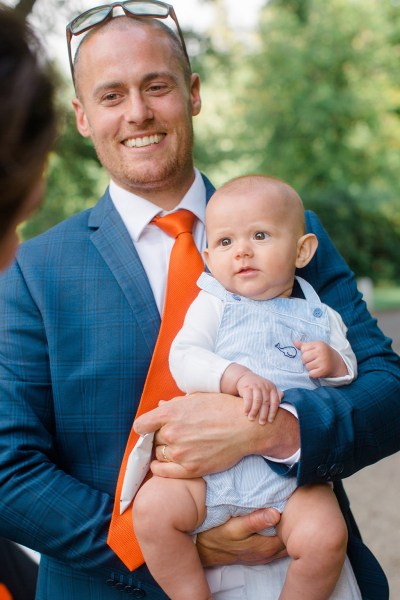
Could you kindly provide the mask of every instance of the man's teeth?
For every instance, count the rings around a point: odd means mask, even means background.
[[[148,146],[154,144],[158,144],[165,136],[165,134],[157,134],[155,135],[148,136],[137,138],[130,138],[125,140],[124,144],[129,147],[141,147]]]

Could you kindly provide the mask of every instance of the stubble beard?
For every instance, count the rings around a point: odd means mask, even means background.
[[[158,161],[155,169],[153,160],[147,166],[144,160],[141,165],[137,165],[137,160],[127,161],[118,161],[118,151],[113,156],[113,160],[109,160],[109,151],[103,151],[102,147],[92,138],[98,159],[102,165],[109,174],[112,180],[124,188],[140,195],[140,191],[147,192],[165,190],[179,186],[180,182],[185,180],[193,171],[193,148],[194,136],[192,126],[187,135],[182,147],[162,161]]]

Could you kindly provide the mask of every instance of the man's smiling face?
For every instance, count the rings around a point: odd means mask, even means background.
[[[86,137],[91,137],[100,161],[115,182],[125,189],[151,199],[154,192],[171,189],[185,192],[193,181],[193,139],[192,116],[200,112],[199,79],[195,74],[188,83],[168,37],[163,31],[127,18],[116,19],[83,42],[76,69],[79,98],[74,101],[78,130]]]

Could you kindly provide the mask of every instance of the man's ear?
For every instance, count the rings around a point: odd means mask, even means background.
[[[200,82],[200,76],[196,73],[191,74],[191,81],[190,90],[192,110],[192,116],[195,116],[199,114],[201,109]]]
[[[296,268],[301,268],[306,266],[310,262],[314,255],[317,249],[318,245],[318,239],[314,234],[310,233],[311,234],[306,234],[299,238],[297,245],[297,249]]]
[[[76,122],[76,126],[78,131],[83,137],[88,138],[91,136],[89,124],[86,115],[85,111],[82,104],[79,99],[76,98],[72,100],[72,104],[75,112]]]

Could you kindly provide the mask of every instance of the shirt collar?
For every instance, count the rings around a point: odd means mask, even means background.
[[[114,181],[110,180],[109,192],[114,205],[128,229],[134,241],[137,242],[148,224],[157,214],[164,215],[182,209],[190,210],[204,225],[205,221],[206,193],[205,185],[202,177],[198,169],[195,169],[195,178],[193,183],[178,205],[171,211],[163,211],[161,208],[147,200],[120,187]]]

